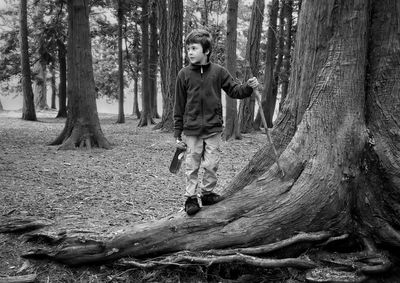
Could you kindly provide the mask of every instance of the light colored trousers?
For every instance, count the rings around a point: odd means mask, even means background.
[[[217,171],[220,159],[221,152],[220,148],[221,140],[221,133],[217,133],[208,137],[194,136],[186,136],[187,151],[186,156],[186,189],[185,196],[190,197],[195,196],[198,192],[199,178],[199,170],[202,166],[204,168],[201,191],[204,194],[212,192],[216,186],[217,182]]]

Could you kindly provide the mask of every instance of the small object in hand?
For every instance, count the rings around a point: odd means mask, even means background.
[[[177,146],[175,153],[170,165],[169,170],[171,173],[176,174],[179,170],[184,159],[186,150],[186,145],[184,148],[183,146],[181,147]]]

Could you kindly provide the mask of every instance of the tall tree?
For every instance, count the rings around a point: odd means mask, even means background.
[[[183,45],[182,41],[183,27],[183,5],[182,1],[176,0],[170,0],[168,3],[168,25],[167,23],[168,44],[167,51],[168,49],[167,76],[167,93],[164,100],[165,101],[162,120],[162,129],[170,131],[173,129],[173,110],[175,90],[176,78],[179,71],[182,67],[182,55]]]
[[[149,69],[150,73],[149,75],[149,79],[150,87],[149,85],[150,96],[151,112],[153,118],[159,118],[159,115],[157,111],[157,91],[158,57],[158,47],[157,16],[157,12],[158,0],[152,0],[150,3],[150,16],[149,20],[150,30],[150,39],[149,62]]]
[[[291,62],[291,53],[293,42],[292,36],[293,14],[293,0],[284,0],[285,13],[284,17],[285,21],[284,43],[283,54],[283,62],[282,69],[280,74],[280,78],[282,82],[281,93],[281,97],[279,106],[279,110],[282,110],[283,103],[286,98],[288,91],[289,81]]]
[[[124,73],[123,50],[122,43],[123,35],[124,13],[124,5],[123,0],[118,0],[117,14],[118,22],[118,69],[119,67],[118,74],[119,87],[118,102],[118,116],[117,123],[125,123],[124,106]]]
[[[19,17],[20,23],[20,30],[21,62],[22,84],[23,97],[22,120],[28,120],[35,121],[37,120],[36,115],[34,104],[34,99],[31,80],[31,72],[29,58],[28,35],[27,12],[27,0],[20,0],[20,13]]]
[[[51,88],[51,109],[56,109],[56,98],[57,94],[56,79],[56,73],[54,63],[53,63],[51,64],[50,64],[49,68],[51,76],[50,78]]]
[[[67,51],[63,40],[59,38],[58,40],[57,38],[57,51],[59,67],[59,107],[58,112],[56,117],[59,118],[66,118],[67,116],[67,77],[66,54]]]
[[[167,27],[168,23],[167,18],[168,14],[167,9],[167,1],[165,0],[158,1],[157,10],[158,17],[157,18],[157,24],[159,32],[159,55],[158,60],[160,71],[160,78],[162,101],[163,109],[161,118],[162,118],[161,122],[156,125],[155,129],[163,128],[165,123],[165,128],[172,130],[172,107],[171,102],[169,97],[167,76],[168,76],[168,40]]]
[[[96,100],[92,61],[91,42],[89,22],[89,5],[88,1],[82,0],[72,0],[68,2],[68,41],[67,64],[68,68],[67,75],[68,114],[65,126],[62,132],[51,144],[54,145],[61,145],[59,149],[73,149],[77,147],[81,147],[92,148],[93,146],[103,148],[110,148],[110,144],[105,137],[101,129],[97,111]]]
[[[149,51],[149,4],[147,0],[142,0],[141,24],[142,40],[142,59],[141,63],[142,79],[142,111],[140,119],[138,126],[143,127],[154,123],[151,111],[151,99],[150,86],[150,82]]]
[[[38,51],[36,56],[38,59],[34,65],[32,74],[33,82],[33,88],[35,105],[36,109],[48,109],[49,107],[47,101],[47,66],[49,59],[49,55],[45,41],[45,37],[44,33],[45,25],[44,19],[45,9],[45,1],[38,1],[35,7],[35,15],[34,20],[35,24],[39,31],[35,36],[38,43]]]
[[[263,15],[264,11],[265,1],[259,0],[254,0],[252,7],[252,11],[249,29],[248,32],[248,40],[246,46],[246,69],[244,77],[245,82],[251,76],[257,76],[259,69],[260,38],[261,38],[262,25],[264,17]],[[249,98],[247,98],[240,101],[239,108],[239,125],[241,133],[247,133],[253,131],[254,126],[253,125],[254,117],[255,99],[254,94]]]
[[[238,0],[228,0],[227,23],[226,48],[226,55],[225,59],[227,70],[234,76],[236,76],[236,59],[237,37],[237,27],[238,5]],[[241,134],[239,130],[237,111],[237,100],[226,96],[226,118],[224,132],[224,139],[229,140],[232,136],[236,139],[241,139]]]
[[[277,82],[274,70],[276,54],[277,40],[276,34],[278,13],[279,9],[279,0],[273,0],[269,3],[268,10],[268,15],[269,21],[267,34],[266,57],[264,75],[264,84],[265,86],[263,92],[263,109],[265,114],[268,127],[272,128],[273,124],[272,123],[275,106],[276,102],[277,90]]]

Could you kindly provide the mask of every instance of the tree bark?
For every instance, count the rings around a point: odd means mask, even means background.
[[[265,64],[264,83],[265,84],[263,92],[263,109],[265,114],[268,127],[272,129],[273,123],[272,123],[276,100],[277,90],[274,71],[276,52],[277,39],[276,38],[277,21],[279,6],[278,0],[273,0],[270,4],[268,11],[269,15],[269,23],[267,33],[266,60]]]
[[[311,0],[303,2],[297,36],[295,57],[290,82],[288,97],[273,129],[274,141],[279,141],[279,161],[285,172],[285,176],[281,177],[268,144],[255,155],[248,165],[223,191],[225,199],[215,205],[204,207],[195,216],[188,216],[182,212],[164,219],[128,227],[112,239],[98,242],[80,242],[56,248],[40,254],[68,264],[77,264],[113,260],[127,256],[138,258],[156,256],[184,250],[197,251],[208,251],[212,249],[235,249],[235,260],[258,261],[242,255],[249,251],[266,250],[269,244],[297,238],[300,231],[305,232],[309,239],[312,235],[328,241],[341,238],[345,234],[357,239],[357,244],[351,248],[365,249],[364,259],[378,248],[389,247],[388,251],[395,254],[400,245],[399,222],[400,181],[399,138],[400,103],[398,78],[400,74],[400,40],[398,36],[400,25],[398,19],[399,3],[395,0],[381,0],[372,2],[361,0],[348,0],[335,3],[329,0]],[[383,272],[388,268],[387,260],[382,257],[378,265],[358,270],[365,276],[377,270]],[[213,251],[213,255],[221,255],[221,251]]]
[[[142,77],[142,111],[140,119],[138,126],[142,127],[150,125],[154,123],[151,111],[151,104],[150,81],[149,53],[149,4],[146,0],[142,0],[141,24],[142,38],[142,59],[141,63]]]
[[[258,76],[259,66],[259,51],[261,33],[263,20],[264,6],[264,1],[258,0],[254,0],[252,8],[252,14],[250,22],[249,30],[248,39],[246,47],[246,64],[249,64],[246,67],[246,73],[244,77],[246,82],[251,76]],[[255,99],[253,93],[250,98],[247,98],[240,101],[239,108],[239,125],[241,133],[248,133],[254,130],[254,117]]]
[[[66,118],[67,116],[67,76],[66,71],[67,73],[66,58],[66,47],[64,43],[61,39],[57,39],[57,48],[59,67],[59,109],[56,117],[59,118]]]
[[[110,148],[110,144],[104,136],[100,126],[96,103],[96,98],[92,62],[91,43],[89,23],[89,7],[87,1],[78,0],[68,1],[68,9],[69,15],[68,19],[69,23],[68,54],[68,70],[67,77],[68,83],[67,87],[68,101],[68,115],[64,129],[51,145],[61,145],[58,149],[72,149],[85,147],[89,149],[93,147]]]
[[[292,37],[293,13],[293,0],[284,0],[285,10],[285,29],[284,38],[283,59],[283,63],[282,70],[280,74],[281,84],[281,97],[279,107],[279,111],[283,110],[282,109],[283,102],[286,98],[288,91],[289,81],[291,62],[291,51],[293,42]]]
[[[149,53],[150,87],[150,92],[151,94],[150,99],[152,118],[158,118],[160,117],[157,110],[157,84],[158,64],[157,66],[158,60],[158,44],[157,21],[157,9],[158,1],[152,0],[150,3],[150,17],[149,21],[150,29],[150,48]]]
[[[118,23],[118,69],[119,67],[118,75],[119,83],[118,106],[118,116],[117,123],[125,123],[124,106],[124,69],[123,54],[122,45],[123,31],[124,13],[124,9],[123,5],[122,0],[119,0],[118,3],[117,13]]]
[[[156,125],[155,128],[158,129],[162,128],[164,123],[169,124],[167,123],[172,122],[168,120],[172,118],[168,115],[170,115],[171,107],[169,100],[168,93],[167,69],[168,65],[168,48],[167,17],[167,4],[166,0],[158,0],[157,11],[158,11],[157,24],[159,31],[159,56],[158,58],[160,70],[160,79],[163,110],[162,111],[161,122]],[[166,129],[172,129],[171,125],[167,126],[166,124]]]
[[[27,0],[20,0],[20,30],[21,62],[21,66],[22,80],[21,80],[23,96],[22,119],[24,120],[37,121],[36,114],[34,104],[34,99],[31,80],[31,72],[29,58],[28,36],[27,17]]]
[[[227,25],[226,48],[226,69],[230,72],[232,76],[236,76],[236,57],[237,35],[237,26],[238,4],[238,0],[228,0]],[[239,129],[238,119],[237,112],[237,100],[226,96],[226,118],[224,132],[224,138],[227,142],[232,136],[235,139],[241,139],[241,135]]]
[[[182,55],[183,45],[182,41],[183,25],[183,5],[182,1],[172,0],[168,2],[168,20],[167,27],[168,41],[167,48],[168,52],[167,59],[168,60],[166,69],[167,75],[167,93],[164,99],[163,115],[160,128],[165,131],[173,131],[173,107],[175,99],[175,90],[176,78],[178,73],[182,67]]]
[[[56,99],[57,95],[56,80],[56,74],[55,70],[54,65],[52,62],[49,67],[51,76],[50,80],[51,84],[51,109],[56,109]]]

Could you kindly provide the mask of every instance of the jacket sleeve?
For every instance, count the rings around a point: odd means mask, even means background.
[[[177,77],[175,89],[175,93],[174,106],[173,112],[174,126],[174,137],[176,138],[181,137],[183,129],[183,117],[185,112],[186,98],[187,98],[186,89],[184,85],[183,72],[179,72]]]
[[[253,92],[253,88],[249,86],[246,84],[241,84],[235,81],[231,75],[226,69],[222,67],[221,69],[222,87],[221,85],[222,88],[229,97],[236,99],[241,99],[245,98],[250,97]]]

